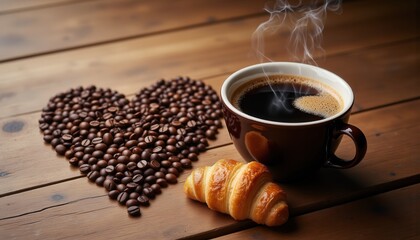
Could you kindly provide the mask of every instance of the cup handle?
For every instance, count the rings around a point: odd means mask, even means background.
[[[367,143],[366,138],[362,131],[358,128],[352,125],[344,123],[340,123],[335,127],[332,138],[337,139],[343,134],[349,136],[353,141],[355,145],[356,151],[354,158],[351,160],[344,160],[336,156],[335,153],[331,153],[331,157],[327,161],[324,166],[335,168],[345,169],[346,168],[350,168],[358,164],[362,160],[366,153],[367,147]]]

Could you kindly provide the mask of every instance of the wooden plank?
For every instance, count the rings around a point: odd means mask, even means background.
[[[50,145],[44,143],[42,139],[43,135],[40,133],[37,121],[39,113],[27,115],[10,120],[0,120],[0,125],[4,129],[0,134],[0,151],[2,154],[0,164],[0,178],[2,183],[0,186],[0,196],[6,194],[46,184],[63,180],[82,176],[77,168],[71,167],[66,159],[56,154]],[[209,148],[213,148],[231,143],[227,130],[223,129],[217,136],[217,140],[209,140]],[[204,158],[200,153],[199,159]],[[15,180],[23,177],[22,181]],[[44,175],[44,171],[49,173]],[[39,174],[42,174],[42,179]]]
[[[0,14],[6,12],[8,13],[18,11],[26,10],[36,8],[49,6],[58,4],[69,3],[80,1],[81,0],[0,0]]]
[[[250,49],[250,37],[253,31],[267,17],[260,17],[235,21],[209,26],[163,34],[94,47],[1,64],[0,69],[0,102],[2,106],[0,117],[5,117],[35,111],[41,109],[51,95],[75,86],[95,84],[104,87],[110,87],[126,94],[131,94],[141,87],[149,84],[161,78],[170,78],[180,75],[188,75],[194,78],[201,78],[229,73],[245,66],[257,63],[254,58],[249,57]],[[373,14],[369,8],[363,8],[359,6],[360,2],[351,2],[345,5],[346,11],[341,15],[332,15],[329,19],[326,28],[340,29],[344,27],[347,31],[337,34],[329,33],[330,40],[326,40],[325,48],[330,55],[368,48],[373,45],[389,43],[413,37],[417,35],[412,29],[413,23],[405,20],[402,16],[409,14],[398,9],[401,5],[391,6],[388,14],[387,4],[379,5],[384,15]],[[287,50],[276,46],[272,58],[281,61],[288,60]],[[346,63],[346,58],[342,58],[340,63],[328,59],[322,65],[334,71],[334,64],[342,64],[343,69],[350,69]],[[406,61],[412,63],[406,66],[411,67],[418,58],[414,51],[409,50],[410,56]],[[405,65],[398,64],[391,68],[380,68],[389,70],[401,67],[404,71],[395,71],[395,75],[405,71],[410,72],[414,70],[405,70]],[[366,63],[354,61],[365,69],[368,64],[383,63],[379,60]],[[353,38],[354,33],[360,34],[364,30],[363,37]],[[279,39],[287,41],[287,36],[282,35]],[[388,58],[383,60],[395,61],[399,58]],[[380,54],[388,56],[386,51]],[[402,56],[397,52],[393,53],[397,56]],[[376,29],[369,32],[365,29]],[[390,32],[390,28],[396,30]],[[362,60],[370,60],[366,57]]]
[[[388,104],[397,101],[420,96],[418,84],[416,63],[419,57],[415,50],[418,41],[412,41],[391,46],[360,51],[349,54],[332,56],[323,66],[336,72],[349,82],[354,89],[356,96],[355,110],[370,108]],[[18,184],[1,184],[0,189],[1,194],[50,182],[78,176],[78,171],[70,171],[66,161],[60,158],[55,161],[56,156],[49,147],[43,144],[42,137],[38,130],[38,125],[37,121],[40,116],[39,112],[29,114],[7,118],[0,120],[0,126],[4,129],[6,124],[22,124],[21,131],[10,133],[0,130],[0,149],[4,146],[2,150],[4,160],[0,161],[0,171],[4,174],[10,174],[14,176],[10,181],[15,178],[26,179]],[[222,82],[228,75],[222,75],[203,80],[219,92]],[[213,146],[219,146],[231,142],[228,133],[224,129]],[[56,174],[41,179],[29,173],[34,172],[42,172],[43,167]],[[147,86],[145,82],[138,82],[138,88]],[[7,142],[21,142],[25,145],[14,144],[11,145]],[[42,164],[34,165],[34,159]],[[370,72],[365,66],[375,70]],[[347,67],[349,62],[353,68]],[[345,155],[347,151],[340,151]],[[360,79],[367,79],[370,81],[364,81]],[[393,68],[396,64],[399,68]],[[62,169],[55,172],[54,169]]]
[[[418,64],[420,57],[416,50],[419,44],[419,39],[415,40],[371,49],[364,49],[337,56],[330,57],[325,63],[321,63],[320,66],[330,70],[337,74],[347,81],[352,88],[355,95],[355,103],[353,111],[359,111],[407,99],[415,98],[420,96],[420,81],[418,81]]]
[[[109,201],[101,188],[88,184],[86,178],[60,183],[0,198],[0,229],[4,237],[20,239],[30,237],[34,239],[43,239],[54,238],[59,231],[61,237],[84,239],[92,236],[114,238],[122,237],[126,238],[159,239],[184,237],[209,231],[236,229],[241,223],[237,223],[225,215],[211,211],[203,204],[187,200],[182,191],[182,184],[190,171],[186,171],[179,177],[180,183],[170,186],[153,202],[151,207],[143,209],[143,216],[139,219],[128,218],[125,210],[114,202]],[[366,158],[356,167],[346,170],[323,169],[318,176],[308,181],[282,185],[288,193],[289,203],[293,214],[317,210],[357,195],[367,190],[372,192],[377,188],[393,188],[395,182],[403,182],[418,176],[420,149],[416,140],[416,134],[420,129],[418,124],[420,116],[413,109],[420,107],[420,100],[418,100],[361,113],[353,116],[350,122],[362,128],[367,135],[369,146]],[[240,158],[232,145],[206,151],[194,167],[212,164],[220,158]],[[49,169],[38,173],[33,170],[32,175],[39,174],[46,178],[54,171],[62,171],[59,169]],[[8,184],[7,176],[1,181],[7,184],[19,185],[23,179],[16,178]],[[352,146],[341,146],[348,149]],[[74,232],[75,227],[80,231]]]
[[[123,0],[119,1],[109,0],[101,1],[83,1],[68,5],[59,5],[55,7],[36,9],[31,11],[19,12],[12,14],[0,15],[0,44],[2,51],[0,51],[0,60],[4,60],[80,46],[112,41],[118,39],[154,33],[168,30],[209,23],[256,13],[262,13],[265,2],[261,0],[255,1],[195,1],[191,0],[173,1],[153,1]]]
[[[420,183],[416,185],[393,191],[343,205],[308,214],[294,218],[287,224],[281,227],[277,228],[258,227],[217,238],[221,240],[238,239],[246,240],[265,239],[329,239],[360,239],[358,240],[369,239],[418,239],[420,235],[418,228],[419,210],[418,203],[420,199]]]

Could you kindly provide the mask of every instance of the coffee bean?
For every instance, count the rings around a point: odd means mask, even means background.
[[[156,177],[153,175],[149,175],[151,176],[147,176],[145,179],[145,183],[146,182],[150,184],[152,184],[156,182]]]
[[[67,159],[69,159],[73,157],[74,155],[74,151],[70,149],[71,150],[67,150],[64,155]]]
[[[178,150],[177,149],[175,146],[171,145],[167,145],[166,148],[167,151],[173,153],[174,153]]]
[[[177,128],[175,126],[171,126],[168,128],[169,134],[174,135],[177,133]]]
[[[158,178],[156,181],[156,183],[160,185],[162,188],[166,188],[168,185],[167,181],[165,180],[167,179],[162,178]]]
[[[184,128],[181,128],[177,129],[177,134],[181,135],[182,136],[186,134],[186,130]]]
[[[68,142],[72,140],[73,136],[69,134],[63,134],[61,138],[62,140]]]
[[[132,199],[136,199],[141,195],[137,192],[133,192],[129,194],[129,198]],[[138,185],[136,189],[139,189],[137,188],[141,186],[139,186]]]
[[[160,125],[158,124],[152,124],[154,125],[150,126],[150,130],[155,131],[159,129],[160,127]]]
[[[98,159],[103,157],[104,153],[103,152],[99,150],[95,150],[92,154],[93,157],[98,158]]]
[[[216,137],[216,131],[210,129],[206,131],[205,134],[208,139],[214,140]]]
[[[128,199],[129,197],[128,193],[124,191],[122,193],[121,191],[117,197],[117,201],[121,204],[124,205]]]
[[[157,178],[164,178],[165,176],[165,174],[163,172],[159,171],[157,172],[155,172],[154,176]]]
[[[138,203],[137,198],[134,199],[130,198],[126,201],[125,205],[128,207],[134,206],[138,206],[139,205],[139,201]]]
[[[156,160],[153,160],[149,162],[149,166],[154,169],[159,169],[161,164]]]
[[[88,146],[83,149],[83,147],[81,147],[80,151],[82,151],[86,154],[92,154],[95,150],[96,149],[90,146]],[[78,151],[77,148],[77,147],[73,150]]]
[[[191,168],[192,164],[190,159],[184,158],[185,159],[181,159],[180,162],[182,165],[182,167],[187,168]]]
[[[119,172],[123,172],[127,169],[126,165],[122,163],[118,163],[115,168],[115,170]]]
[[[172,166],[178,170],[178,171],[182,171],[182,166],[181,162],[174,162],[173,161]]]
[[[152,152],[154,153],[158,153],[162,151],[163,149],[162,145],[163,147],[165,144],[163,140],[159,140],[154,144],[157,145],[155,148],[153,148]]]
[[[103,181],[103,186],[104,186],[106,190],[110,191],[116,189],[116,185],[112,179],[105,179],[104,183]]]
[[[167,159],[171,162],[176,162],[180,161],[179,157],[175,156],[171,156]]]
[[[102,141],[109,146],[110,145],[112,144],[114,139],[113,140],[113,136],[109,133],[105,133],[102,137]]]
[[[190,152],[192,153],[196,153],[196,155],[199,151],[197,147],[193,146],[192,145],[189,149]]]
[[[55,151],[60,155],[64,155],[67,149],[64,145],[60,144],[56,145],[58,146],[55,146]]]
[[[152,188],[148,187],[147,187],[143,189],[143,194],[146,196],[150,199],[151,198],[152,200],[155,196],[155,194]]]
[[[74,166],[78,166],[79,159],[75,157],[71,157],[73,158],[69,159],[69,163]]]
[[[159,132],[162,133],[167,133],[169,129],[169,126],[165,124],[164,126],[163,124],[163,126],[159,128]]]
[[[54,136],[52,135],[44,135],[43,139],[44,139],[45,142],[50,143],[54,138]]]
[[[125,184],[120,183],[120,184],[117,185],[116,188],[119,192],[122,192],[126,190],[127,189],[125,185]],[[115,182],[119,181],[117,179],[119,178],[114,178],[114,182]]]
[[[107,161],[103,160],[100,160],[96,162],[96,158],[90,158],[93,159],[96,163],[96,165],[100,168],[104,168],[108,165]],[[94,164],[93,162],[89,164]],[[85,156],[87,156],[86,154]]]
[[[198,157],[196,153],[189,153],[187,157],[189,159],[192,161],[197,161],[198,159]]]
[[[167,169],[168,173],[175,175],[177,178],[179,176],[179,172],[177,168],[173,167],[171,167]],[[169,181],[168,178],[167,180]]]
[[[171,125],[175,127],[178,127],[182,125],[183,124],[179,121],[175,120],[171,122]]]
[[[138,201],[140,205],[145,206],[149,206],[149,199],[148,197],[144,195],[140,195],[137,199],[137,201]]]
[[[106,113],[101,117],[105,120],[109,119],[113,117],[113,114],[111,113]]]
[[[90,172],[91,168],[90,170],[90,165],[88,164],[82,164],[79,168],[79,169],[82,174],[86,174]]]
[[[128,164],[126,165],[128,170],[131,171],[135,170],[137,168],[137,164],[134,162],[128,162],[130,163],[126,163]]]
[[[100,137],[97,137],[92,139],[92,144],[98,144],[102,142],[104,140]]]
[[[160,194],[161,192],[161,186],[158,184],[153,184],[149,187],[154,191],[155,194]]]
[[[124,155],[120,155],[122,156],[118,156],[117,159],[118,162],[123,164],[127,164],[129,161],[129,157],[128,157]]]
[[[145,137],[144,141],[149,144],[154,143],[156,141],[156,137],[151,135],[149,135]]]
[[[167,182],[172,183],[172,184],[177,183],[177,176],[172,173],[169,173],[165,175],[165,178]]]
[[[127,170],[126,172],[125,170],[123,174],[127,177],[132,177],[133,175],[133,173],[132,172]]]
[[[130,140],[126,142],[125,146],[128,148],[130,148],[135,146],[139,143],[138,142],[137,140]]]
[[[135,188],[139,185],[138,184],[133,182],[128,182],[126,186],[128,189],[132,190],[137,189]],[[130,177],[130,181],[132,180]]]
[[[89,124],[91,127],[98,127],[100,124],[100,122],[96,120],[92,120],[94,121],[90,121]]]
[[[141,216],[141,212],[139,206],[133,205],[135,206],[131,206],[127,208],[127,211],[129,215],[133,217],[137,217]]]
[[[158,138],[159,140],[158,140],[155,142],[155,146],[159,147],[161,147],[157,149],[160,149],[156,152],[158,152],[162,150],[162,146],[165,146],[166,142],[165,144],[165,141],[160,139],[159,138],[163,135],[159,135]]]
[[[166,168],[170,167],[171,165],[172,167],[172,163],[168,160],[163,160],[162,162],[161,160],[161,164],[160,162],[161,166],[162,166]]]
[[[108,148],[106,144],[102,143],[97,143],[94,148],[97,150],[99,150],[103,152],[107,152],[106,151]]]
[[[111,199],[116,200],[118,196],[120,193],[118,190],[112,190],[108,192],[108,197]]]
[[[88,179],[92,181],[95,181],[100,175],[98,171],[90,171],[87,175]]]
[[[170,145],[175,145],[177,141],[176,140],[175,138],[171,138],[167,140],[167,144]]]
[[[48,123],[43,123],[39,125],[39,126],[41,130],[45,130],[48,129],[49,125]]]
[[[103,176],[98,176],[100,177],[96,178],[95,183],[99,186],[103,186],[104,180],[105,182],[105,177]],[[99,175],[101,175],[100,172]]]
[[[115,169],[116,168],[112,165],[108,165],[105,169],[105,172],[106,170],[107,174],[111,174],[110,175],[114,173]]]
[[[108,112],[109,112],[113,113],[118,111],[118,107],[112,106],[113,107],[109,107],[107,108]]]
[[[137,163],[137,167],[140,169],[143,169],[147,167],[148,163],[146,160],[142,160]]]
[[[144,150],[141,154],[141,158],[145,160],[149,160],[151,155],[151,151],[148,150],[150,149],[148,149]]]
[[[201,143],[200,142],[197,146],[198,150],[202,152],[206,150],[206,145],[205,145]]]
[[[143,177],[141,174],[137,174],[133,176],[132,179],[133,182],[139,184],[143,181],[144,178]]]
[[[155,171],[155,170],[151,168],[146,168],[148,169],[144,170],[144,174],[142,174],[146,177],[152,175],[154,175]]]
[[[197,124],[196,121],[192,120],[191,120],[187,122],[187,126],[191,128],[195,128]]]
[[[90,145],[90,140],[88,139],[83,139],[81,143],[82,146],[86,147]]]

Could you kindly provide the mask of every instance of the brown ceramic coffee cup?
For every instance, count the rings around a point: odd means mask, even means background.
[[[354,100],[354,96],[351,88],[344,80],[335,74],[324,69],[310,65],[286,62],[273,62],[249,66],[234,73],[225,80],[221,89],[221,97],[225,121],[232,140],[236,148],[244,159],[248,161],[257,161],[266,165],[272,173],[275,180],[280,181],[288,181],[298,179],[311,174],[321,167],[328,167],[344,169],[357,165],[363,158],[366,152],[367,146],[366,138],[360,129],[348,123]],[[296,76],[297,78],[308,79],[327,88],[336,95],[341,107],[330,116],[325,116],[320,120],[297,122],[287,122],[268,120],[245,113],[234,99],[245,85],[251,86],[256,79],[264,78],[268,79],[272,76]],[[336,156],[335,152],[341,140],[343,134],[351,138],[355,145],[356,152],[353,159],[345,160]]]

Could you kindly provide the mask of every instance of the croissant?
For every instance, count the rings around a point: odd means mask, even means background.
[[[229,214],[236,220],[243,220],[249,218],[259,224],[264,224],[270,226],[277,226],[286,222],[289,215],[288,206],[286,202],[286,194],[282,188],[275,183],[271,182],[272,178],[270,173],[266,167],[260,163],[253,161],[246,164],[230,159],[221,159],[212,166],[199,168],[193,170],[187,179],[184,185],[184,191],[189,198],[206,203],[210,209]]]

